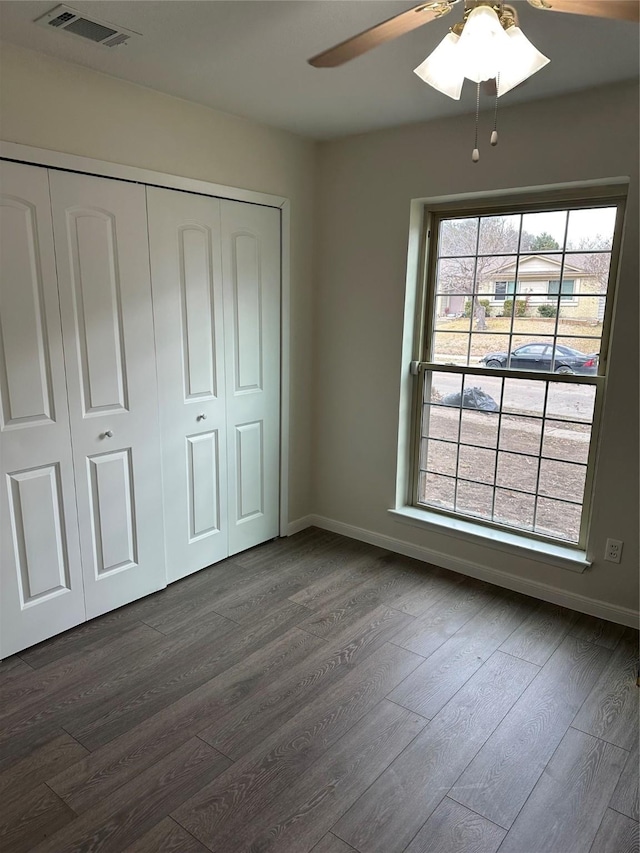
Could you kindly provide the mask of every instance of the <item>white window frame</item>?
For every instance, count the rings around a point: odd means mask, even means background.
[[[526,554],[536,560],[580,572],[589,566],[589,532],[593,485],[596,472],[599,431],[606,388],[608,359],[628,183],[627,177],[579,184],[558,185],[540,190],[501,191],[432,199],[417,199],[412,202],[408,258],[403,345],[403,372],[401,386],[395,504],[389,511],[397,521],[480,543],[515,554]],[[435,263],[429,238],[435,217],[502,214],[544,210],[550,207],[568,209],[590,206],[618,206],[618,213],[612,247],[608,292],[602,330],[600,363],[597,376],[564,377],[543,373],[540,378],[596,385],[596,396],[579,542],[575,545],[527,531],[523,531],[433,508],[416,505],[417,450],[419,442],[422,375],[425,370],[450,370],[454,372],[486,375],[486,370],[472,367],[460,368],[424,361],[428,339],[427,328],[433,317],[430,288],[430,266]],[[532,371],[496,370],[490,375],[532,379]]]

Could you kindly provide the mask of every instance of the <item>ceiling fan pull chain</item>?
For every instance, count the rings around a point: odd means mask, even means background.
[[[500,74],[498,73],[496,80],[496,93],[495,100],[494,121],[494,125],[493,130],[491,134],[490,141],[491,146],[495,147],[498,143],[497,121],[498,109],[498,95],[500,80]]]
[[[474,147],[472,155],[472,162],[479,162],[480,156],[478,146],[478,130],[479,116],[480,94],[480,84],[478,81],[477,86],[476,106],[475,129],[475,140]]]

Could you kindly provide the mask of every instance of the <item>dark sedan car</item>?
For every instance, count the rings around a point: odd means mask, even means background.
[[[560,374],[596,374],[598,366],[598,353],[586,354],[567,346],[558,344],[554,347],[544,343],[530,343],[518,347],[511,352],[496,352],[485,355],[480,361],[488,367],[499,368],[509,368],[517,370],[553,371]]]

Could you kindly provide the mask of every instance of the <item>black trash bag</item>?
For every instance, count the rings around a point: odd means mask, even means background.
[[[495,412],[499,411],[499,407],[493,398],[481,389],[477,387],[473,387],[464,389],[462,407],[464,408],[473,409],[490,412]],[[441,399],[442,405],[460,407],[461,394],[458,392],[449,394]]]

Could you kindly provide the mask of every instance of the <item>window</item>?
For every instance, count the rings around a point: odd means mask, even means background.
[[[411,505],[420,509],[471,519],[486,525],[518,531],[530,537],[585,548],[592,475],[610,324],[612,270],[616,264],[623,206],[623,200],[605,198],[544,205],[539,201],[477,212],[436,207],[426,213],[424,297],[420,304],[422,333],[417,373]],[[574,279],[564,279],[564,269],[582,271],[592,284],[577,294]],[[465,306],[464,316],[444,310],[454,299]],[[514,269],[514,279],[497,280],[496,271]],[[551,268],[558,271],[558,278],[550,279]],[[527,274],[524,287],[518,274]]]
[[[495,301],[504,301],[507,294],[512,295],[515,291],[515,281],[496,281],[495,288],[495,293],[494,297]]]
[[[558,294],[560,294],[560,301],[573,300],[575,281],[568,279],[567,280],[563,280],[561,286],[559,280],[550,280],[548,284],[548,297],[550,301],[557,301]]]

